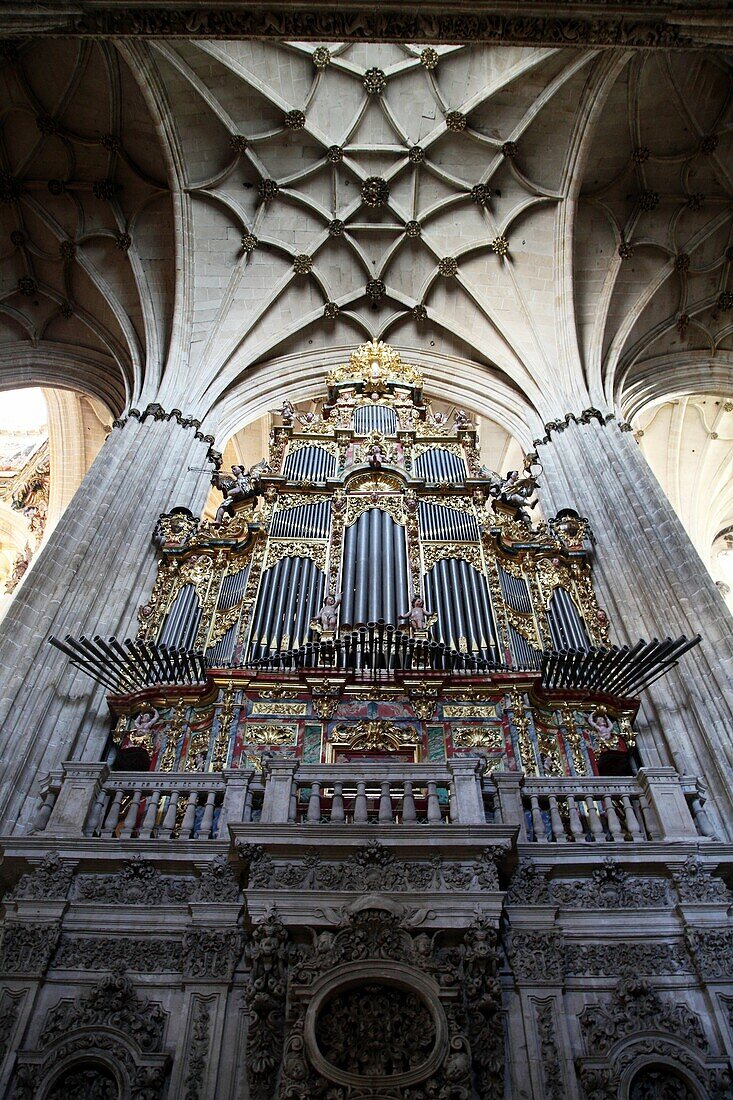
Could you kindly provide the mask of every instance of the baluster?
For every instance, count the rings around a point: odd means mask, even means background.
[[[606,795],[603,799],[603,803],[605,810],[608,829],[612,840],[615,842],[623,840],[623,833],[617,813],[613,803],[613,799],[611,795]]]
[[[411,780],[405,780],[403,787],[402,818],[403,824],[413,824],[416,820],[416,810]]]
[[[119,788],[115,793],[112,803],[100,834],[105,837],[109,837],[113,836],[119,822],[120,808],[123,795],[123,791]]]
[[[535,841],[542,843],[548,843],[545,822],[542,813],[540,809],[538,796],[530,795],[532,824],[535,836]]]
[[[192,790],[189,794],[179,834],[179,839],[190,839],[194,828],[198,794],[197,790]]]
[[[643,839],[642,832],[629,795],[622,795],[622,802],[625,821],[625,826],[632,842],[636,842]]]
[[[442,816],[437,792],[436,781],[428,781],[427,814],[428,823],[438,823],[442,822]]]
[[[253,793],[251,781],[248,785],[244,800],[243,813],[243,822],[247,823],[252,821],[252,813]]]
[[[698,796],[692,796],[690,803],[689,808],[695,823],[696,828],[700,835],[713,838],[718,839],[715,830],[707,812],[704,808],[703,802],[705,801]]]
[[[585,796],[585,803],[588,810],[588,814],[590,831],[593,841],[598,842],[605,838],[603,826],[595,804],[593,796],[589,794]]]
[[[343,792],[343,786],[341,782],[335,782],[333,791],[332,800],[331,815],[330,819],[332,823],[343,823],[345,819]]]
[[[35,833],[44,831],[47,825],[54,806],[58,796],[58,790],[50,789],[43,794],[41,803],[37,810],[34,822]],[[108,792],[102,791],[100,794],[100,799],[103,804],[107,797]]]
[[[132,798],[126,813],[123,825],[120,831],[120,838],[130,838],[136,825],[142,793],[140,787],[133,790]]]
[[[321,807],[320,782],[313,782],[311,788],[306,817],[306,821],[310,823],[316,823],[320,822],[321,816]]]
[[[451,780],[449,791],[449,819],[452,823],[458,820],[457,794],[455,781]]]
[[[163,821],[158,831],[158,837],[165,839],[170,838],[175,827],[176,820],[177,804],[179,796],[179,791],[170,791],[168,804]]]
[[[152,796],[148,797],[142,824],[140,828],[139,836],[147,838],[152,837],[155,825],[161,795],[161,791],[155,791]]]
[[[577,808],[574,795],[568,795],[567,800],[569,817],[570,829],[574,842],[584,838],[585,833],[582,824]]]
[[[367,800],[365,790],[365,781],[357,781],[357,792],[355,797],[353,818],[354,824],[364,824],[368,822]]]
[[[289,801],[288,818],[288,823],[293,823],[297,822],[299,788],[296,782],[294,780],[291,787],[291,792]]]
[[[550,821],[552,833],[556,842],[561,843],[567,843],[567,838],[565,832],[565,828],[560,814],[556,795],[550,793],[549,798]]]
[[[100,826],[104,818],[104,811],[109,799],[109,792],[102,789],[98,794],[91,811],[83,834],[90,836],[94,836],[99,835]],[[41,826],[38,818],[36,824],[36,831],[43,831],[50,815],[51,809],[53,802],[51,802],[43,825]]]
[[[198,833],[198,839],[209,839],[212,830],[216,792],[211,790],[207,795],[206,801],[202,818]]]
[[[380,795],[378,813],[378,823],[383,824],[393,822],[393,812],[392,801],[390,791],[390,785],[388,780],[380,782]]]

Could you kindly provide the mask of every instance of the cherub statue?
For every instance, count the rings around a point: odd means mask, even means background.
[[[341,601],[340,598],[333,595],[327,595],[324,599],[322,607],[317,614],[316,618],[320,624],[321,631],[327,632],[335,630],[337,623],[337,609]]]
[[[143,745],[152,755],[155,745],[154,728],[160,719],[159,711],[151,705],[140,711],[136,716],[128,736],[128,740],[131,745]]]
[[[373,469],[381,469],[386,460],[386,456],[383,449],[378,443],[374,443],[369,449],[367,456],[369,466]]]
[[[434,613],[427,611],[424,604],[424,600],[419,596],[414,596],[412,599],[410,609],[407,613],[399,615],[399,619],[406,622],[411,631],[424,632],[432,626],[437,617]]]
[[[284,424],[290,427],[293,423],[295,418],[295,409],[292,403],[286,398],[283,401],[280,411],[280,415]]]
[[[470,417],[464,409],[456,409],[454,416],[454,421],[457,430],[462,430],[470,428],[473,426]]]
[[[438,429],[445,427],[448,422],[448,415],[440,411],[431,411],[430,416],[430,424],[434,427]]]
[[[602,740],[610,740],[613,736],[613,723],[606,714],[601,711],[597,711],[588,715],[588,723],[595,731]]]
[[[261,474],[268,468],[266,461],[262,460],[247,471],[240,465],[231,465],[232,477],[223,477],[216,473],[213,483],[225,494],[224,499],[218,509],[214,521],[215,526],[221,524],[225,513],[231,516],[234,512],[234,504],[255,498],[259,495]]]

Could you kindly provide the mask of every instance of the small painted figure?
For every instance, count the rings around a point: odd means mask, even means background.
[[[224,478],[217,474],[213,483],[225,494],[224,499],[218,509],[214,521],[215,526],[221,524],[225,513],[231,516],[234,512],[234,505],[245,500],[256,498],[259,492],[260,476],[265,467],[265,463],[261,462],[247,471],[240,465],[232,465],[231,470],[233,476]]]
[[[375,443],[370,448],[368,452],[368,464],[373,469],[381,469],[383,464],[386,460],[386,456],[383,450],[379,444]]]
[[[602,740],[610,740],[613,736],[613,723],[606,715],[599,711],[596,711],[588,716],[588,723],[595,731]]]
[[[282,404],[280,411],[280,415],[284,424],[289,426],[292,425],[295,417],[295,409],[292,403],[287,399],[285,399]]]
[[[317,615],[322,631],[331,631],[335,630],[337,623],[337,609],[340,603],[340,597],[336,597],[332,595],[327,595],[324,600],[323,604]]]
[[[416,595],[412,600],[410,610],[406,613],[399,616],[399,619],[405,621],[410,628],[417,631],[425,631],[430,624],[428,620],[432,613],[426,610],[423,599]]]

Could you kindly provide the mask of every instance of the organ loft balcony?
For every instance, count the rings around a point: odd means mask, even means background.
[[[591,567],[592,535],[583,519],[569,509],[538,525],[530,519],[541,469],[536,455],[528,454],[523,470],[500,474],[480,464],[475,426],[464,410],[438,414],[423,396],[421,374],[385,344],[370,343],[331,373],[319,412],[303,414],[284,401],[266,460],[212,476],[223,500],[212,522],[177,507],[160,518],[156,532],[160,555],[155,585],[140,610],[136,638],[52,639],[76,667],[106,687],[113,724],[103,760],[70,761],[43,781],[35,827],[39,845],[50,835],[133,851],[151,843],[192,859],[209,845],[238,848],[255,891],[285,884],[285,858],[294,846],[310,858],[308,878],[291,882],[292,890],[330,888],[317,867],[324,853],[342,847],[354,852],[360,890],[399,872],[373,846],[389,842],[392,861],[421,856],[420,887],[429,892],[450,852],[466,861],[465,896],[496,882],[495,866],[519,845],[565,852],[679,841],[694,844],[712,834],[701,783],[666,767],[649,767],[634,744],[640,691],[675,664],[699,638],[612,645],[609,621],[594,592]],[[490,874],[481,862],[487,849],[496,852]]]

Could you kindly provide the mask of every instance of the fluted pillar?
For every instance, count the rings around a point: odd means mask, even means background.
[[[673,765],[678,771],[702,775],[715,808],[716,827],[721,837],[733,834],[733,619],[677,516],[629,432],[622,431],[614,420],[604,425],[593,419],[590,423],[572,423],[536,448],[543,464],[542,495],[548,515],[567,505],[588,518],[597,541],[594,565],[595,586],[618,643],[656,637],[702,634],[702,644],[681,659],[679,666],[644,693],[639,721],[639,748],[646,765]]]
[[[0,767],[3,780],[0,796],[0,828],[1,832],[25,831],[31,818],[40,776],[68,759],[98,760],[111,727],[103,689],[70,666],[67,658],[48,644],[49,635],[134,636],[137,629],[136,612],[150,590],[154,576],[156,555],[151,537],[158,515],[178,504],[199,511],[209,488],[207,474],[187,470],[188,465],[204,467],[209,443],[198,432],[173,420],[148,418],[142,421],[132,418],[112,432],[41,553],[0,627]]]

